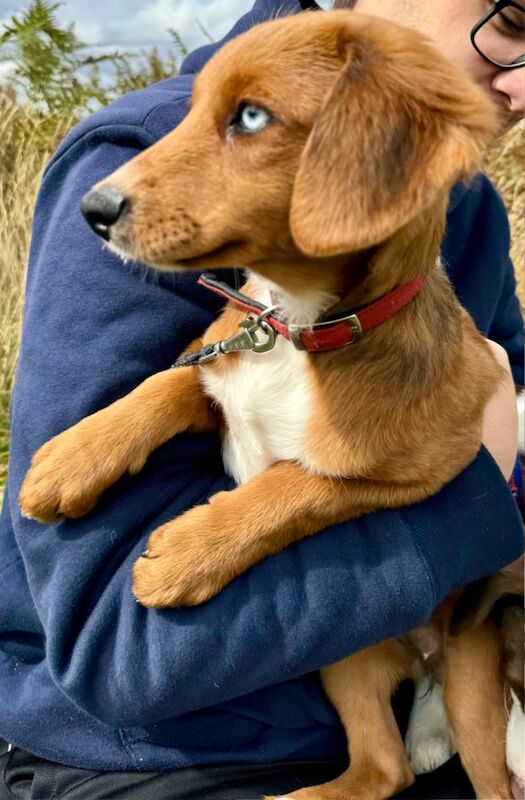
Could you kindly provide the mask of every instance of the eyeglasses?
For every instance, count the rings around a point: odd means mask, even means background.
[[[525,66],[525,47],[524,6],[512,0],[495,0],[492,7],[476,24],[472,29],[470,36],[473,46],[484,59],[503,69],[513,69]]]

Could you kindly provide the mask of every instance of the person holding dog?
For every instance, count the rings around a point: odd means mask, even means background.
[[[217,48],[213,45],[188,56],[179,76],[123,98],[79,125],[59,148],[44,176],[35,216],[20,360],[13,399],[11,462],[0,527],[4,557],[0,603],[0,734],[13,745],[3,757],[0,798],[129,798],[246,800],[328,780],[344,768],[345,743],[333,711],[323,695],[315,671],[322,666],[320,642],[336,658],[418,626],[450,591],[517,559],[523,547],[520,519],[506,485],[514,459],[513,387],[511,377],[486,408],[484,445],[473,464],[437,495],[416,506],[372,514],[313,537],[256,566],[203,607],[156,612],[137,606],[131,594],[131,568],[151,529],[232,483],[223,474],[218,440],[212,435],[182,435],[156,451],[141,474],[120,481],[87,518],[43,527],[20,516],[17,493],[33,453],[49,437],[129,391],[149,374],[163,369],[208,325],[219,304],[196,285],[197,275],[141,274],[101,249],[78,213],[80,198],[95,183],[183,120],[194,76]],[[443,255],[458,295],[501,358],[509,360],[517,383],[523,383],[521,322],[508,250],[508,228],[502,204],[488,181],[481,176],[469,187],[457,186],[452,193]],[[490,93],[506,115],[523,112],[523,55],[515,45],[524,7],[519,3],[439,0],[428,13],[426,0],[358,0],[357,11],[375,13],[426,31]],[[469,797],[469,788],[455,762],[405,794],[414,797]],[[283,4],[262,0],[233,29],[231,37],[276,14]],[[299,13],[300,5],[290,0],[285,10]],[[322,13],[310,3],[308,13]]]

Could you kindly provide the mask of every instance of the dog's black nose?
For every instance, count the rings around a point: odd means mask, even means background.
[[[110,187],[91,191],[82,198],[80,209],[82,213],[90,226],[97,234],[107,241],[110,239],[110,228],[121,216],[124,210],[128,205],[127,199],[122,196],[119,191]]]

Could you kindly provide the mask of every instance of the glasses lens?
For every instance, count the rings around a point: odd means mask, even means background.
[[[524,64],[525,41],[524,14],[523,8],[509,5],[504,7],[492,16],[475,34],[475,43],[479,50],[489,59],[500,66],[509,66],[517,64]]]

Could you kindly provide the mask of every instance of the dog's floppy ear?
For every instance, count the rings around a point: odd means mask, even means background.
[[[298,246],[305,254],[318,257],[330,256],[364,249],[385,240],[451,187],[453,183],[475,171],[480,159],[480,150],[487,142],[495,126],[495,112],[483,93],[462,73],[442,58],[420,35],[401,27],[352,12],[338,31],[344,65],[322,106],[303,151],[293,191],[290,218],[291,232]]]

